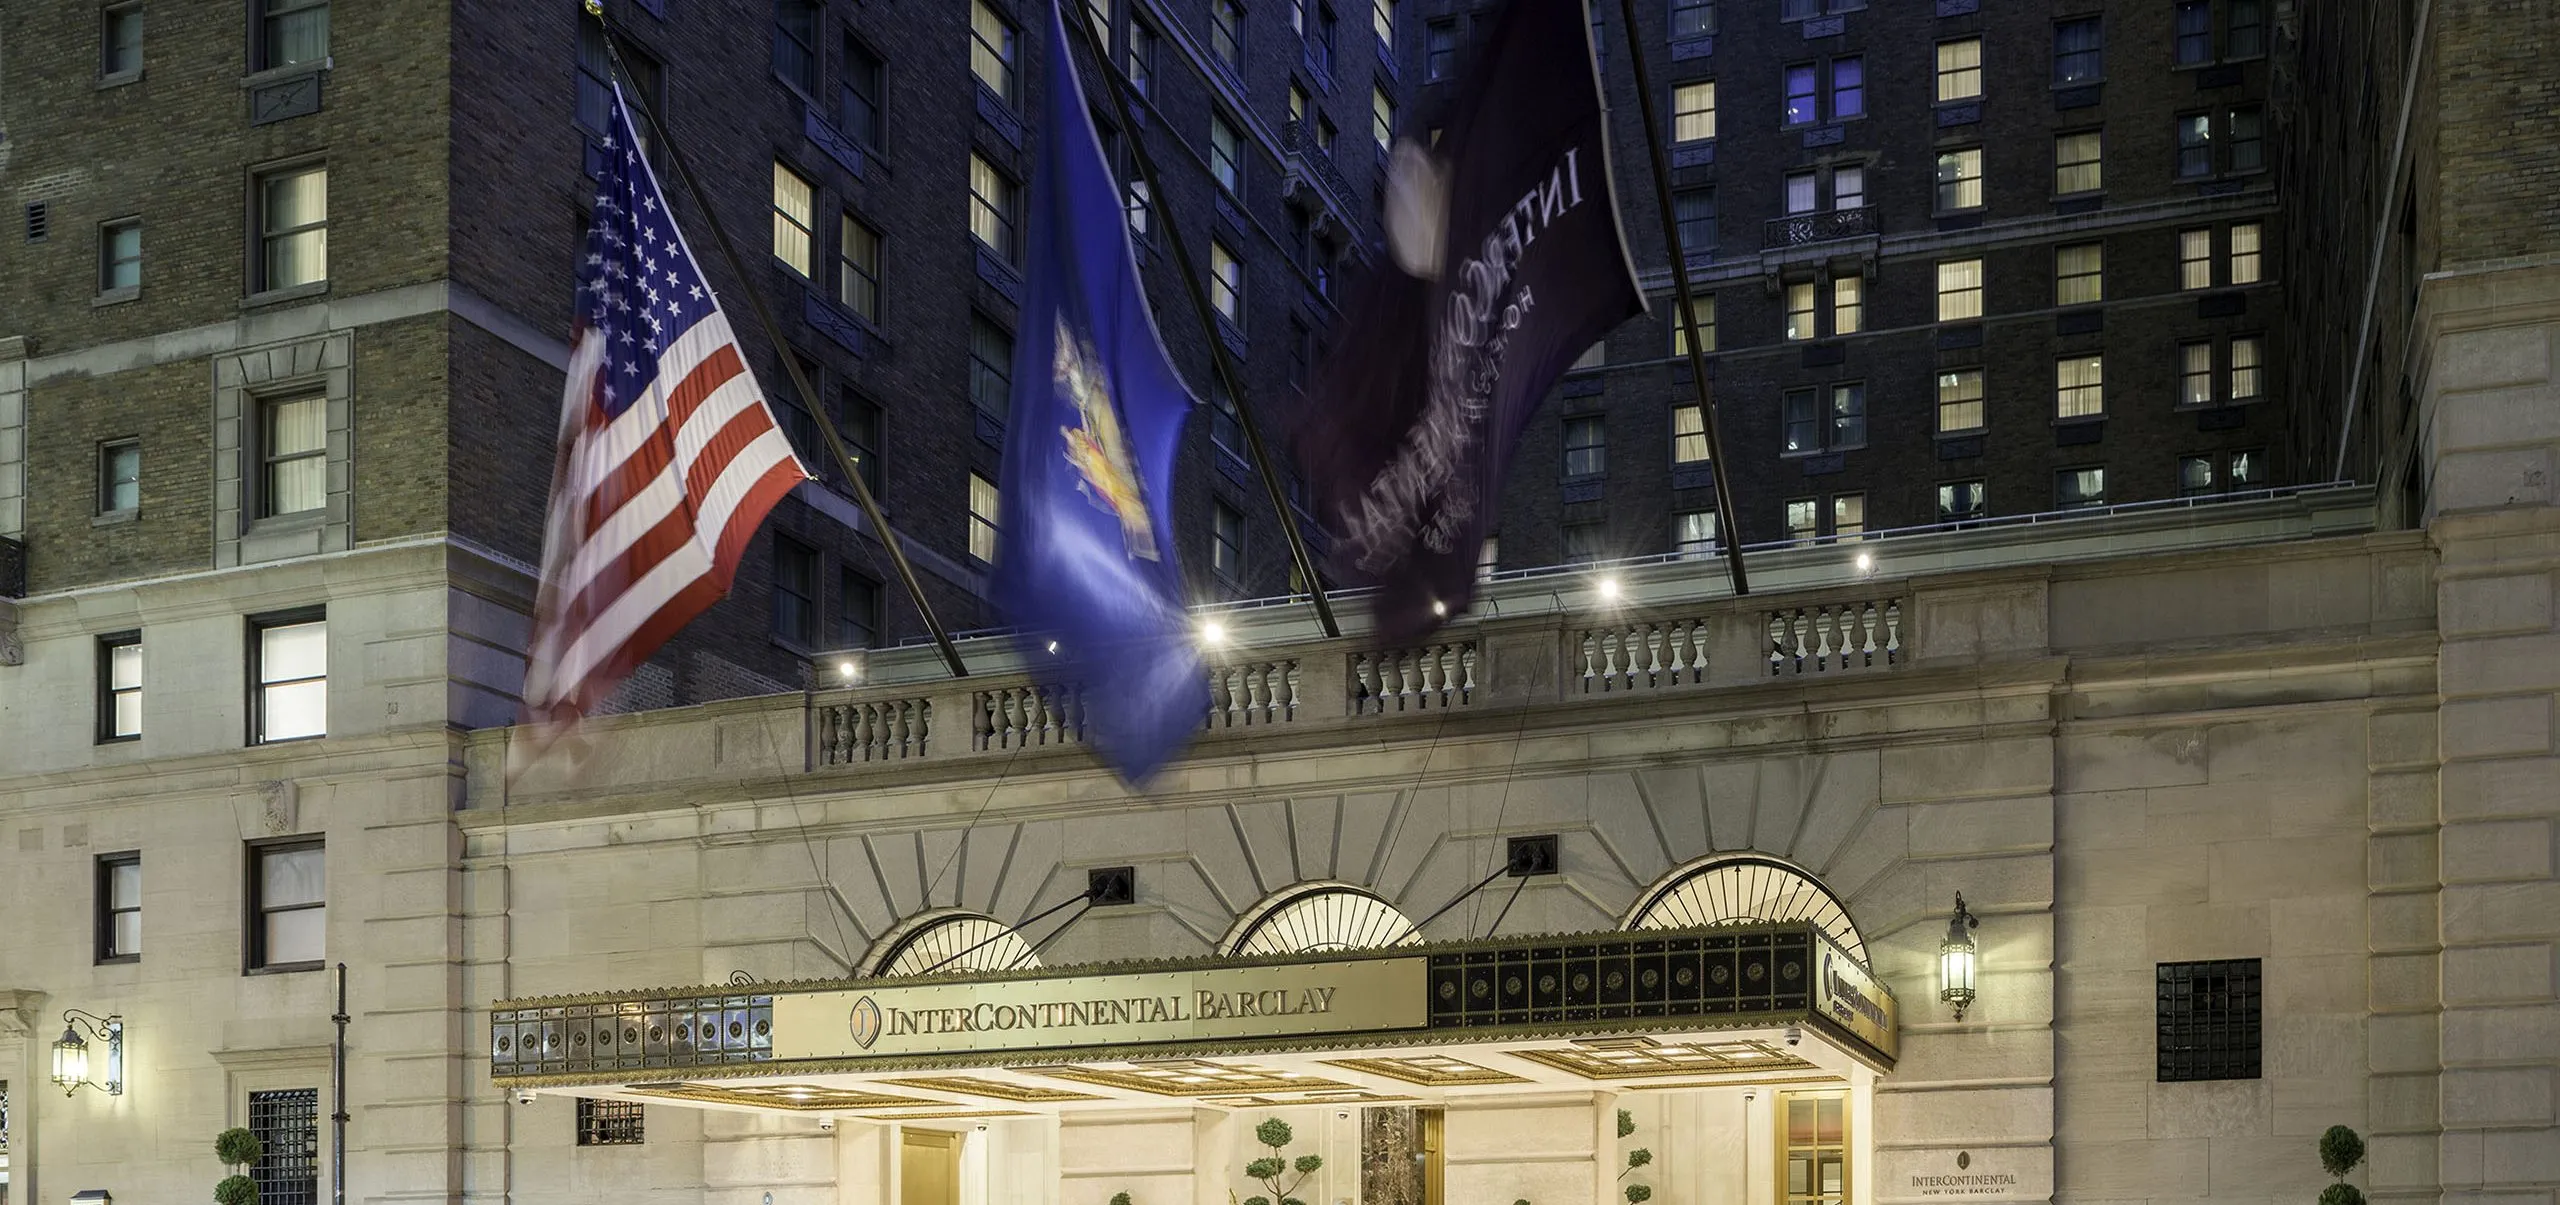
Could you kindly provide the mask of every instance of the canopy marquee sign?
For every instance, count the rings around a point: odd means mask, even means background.
[[[1040,1065],[1070,1058],[1140,1059],[1806,1025],[1878,1068],[1889,1068],[1897,1054],[1896,1001],[1872,973],[1809,923],[1538,937],[1265,959],[1205,959],[1026,973],[861,980],[503,1001],[491,1009],[492,1079],[508,1087],[667,1079]]]

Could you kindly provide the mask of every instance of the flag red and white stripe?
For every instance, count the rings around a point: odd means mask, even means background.
[[[523,696],[528,718],[551,731],[592,711],[640,664],[729,589],[744,550],[767,513],[808,474],[758,389],[731,328],[674,226],[616,95],[614,115],[618,136],[602,140],[609,162],[602,176],[581,279],[578,331],[568,372],[546,528],[542,572]]]

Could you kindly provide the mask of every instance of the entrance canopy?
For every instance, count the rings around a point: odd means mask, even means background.
[[[493,1006],[490,1046],[494,1083],[506,1089],[575,1089],[577,1094],[905,1120],[1127,1106],[1136,1101],[1230,1107],[1411,1101],[1568,1087],[1677,1087],[1833,1081],[1891,1068],[1897,1048],[1896,1001],[1883,984],[1810,921],[1784,924],[1541,937],[1271,957],[1220,958],[1036,970],[505,1001]]]

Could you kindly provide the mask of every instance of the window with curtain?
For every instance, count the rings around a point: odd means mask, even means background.
[[[2228,232],[2228,279],[2230,284],[2236,285],[2257,283],[2262,277],[2261,258],[2262,225],[2254,222],[2233,223]],[[2210,257],[2209,236],[2202,253]]]
[[[2255,400],[2261,396],[2261,378],[2262,344],[2259,336],[2235,336],[2229,342],[2229,400],[2236,402]]]
[[[1677,222],[1677,234],[1684,254],[1694,255],[1710,251],[1716,246],[1716,205],[1714,191],[1710,188],[1684,190],[1674,195],[1674,205]]]
[[[1943,435],[1981,430],[1986,426],[1983,386],[1983,372],[1979,369],[1953,369],[1937,373],[1937,431]]]
[[[2103,244],[2092,242],[2058,247],[2055,251],[2055,303],[2064,306],[2096,303],[2103,299]]]
[[[255,291],[269,291],[323,282],[328,276],[328,190],[326,166],[316,164],[265,173],[258,178],[257,194],[260,272]]]
[[[2106,504],[2105,471],[2103,467],[2063,469],[2057,473],[2056,504],[2058,509],[2068,510],[2101,507]]]
[[[329,55],[329,0],[253,0],[257,10],[254,24],[259,52],[258,70],[272,69],[326,61]]]
[[[1782,396],[1783,450],[1785,454],[1809,454],[1821,451],[1822,418],[1818,409],[1816,391],[1809,388],[1787,390]]]
[[[2176,118],[2174,131],[2176,144],[2176,175],[2181,179],[2208,177],[2215,172],[2210,114],[2184,114]]]
[[[2103,361],[2101,355],[2062,356],[2056,360],[2056,417],[2063,419],[2103,416],[2104,411],[2103,382]]]
[[[324,845],[317,841],[296,841],[252,846],[251,967],[258,969],[318,969],[325,957],[326,902]]]
[[[867,649],[878,645],[880,601],[880,585],[848,567],[840,571],[831,641],[835,647],[845,649]]]
[[[1673,553],[1677,559],[1688,560],[1712,557],[1716,552],[1716,512],[1712,510],[1688,510],[1674,513],[1673,522]]]
[[[999,504],[998,489],[994,482],[973,472],[969,478],[967,543],[969,554],[978,561],[992,563],[997,551]]]
[[[1018,100],[1018,41],[1016,28],[983,0],[971,0],[971,66],[976,78],[1009,105]]]
[[[1705,464],[1710,458],[1710,448],[1705,428],[1702,408],[1695,404],[1674,406],[1672,413],[1672,458],[1675,465]]]
[[[773,256],[804,278],[814,276],[814,187],[809,181],[777,160],[772,172],[772,208]]]
[[[1672,324],[1672,357],[1684,357],[1689,353],[1688,328],[1693,324],[1698,332],[1698,349],[1702,354],[1714,352],[1717,346],[1715,297],[1709,296],[1693,296],[1688,312],[1689,322],[1685,324],[1675,320]]]
[[[2100,18],[2088,17],[2057,22],[2054,28],[2053,82],[2057,88],[2100,81],[2103,74],[2103,30]]]
[[[1230,196],[1241,194],[1242,161],[1239,138],[1223,114],[1213,112],[1210,116],[1210,164],[1212,176]]]
[[[1212,238],[1210,246],[1209,283],[1210,297],[1213,307],[1222,318],[1239,327],[1243,326],[1244,312],[1242,304],[1243,264],[1221,241]]]
[[[139,509],[139,477],[141,470],[141,447],[138,440],[123,440],[102,445],[100,449],[100,467],[97,513],[106,514]]]
[[[1019,252],[1018,217],[1020,210],[1018,185],[983,157],[973,152],[970,158],[970,228],[973,235],[1007,264],[1016,262]]]
[[[1832,294],[1832,334],[1837,335],[1856,333],[1863,328],[1863,278],[1852,274],[1836,276],[1831,280]]]
[[[970,347],[970,391],[973,404],[980,412],[1002,419],[1010,412],[1010,372],[1013,355],[1013,337],[1005,329],[983,315],[973,312],[971,316]]]
[[[2055,193],[2065,195],[2099,191],[2102,186],[2101,161],[2101,133],[2096,130],[2057,135],[2055,142]]]
[[[885,96],[885,61],[868,47],[848,35],[844,43],[844,67],[840,90],[840,123],[845,134],[857,143],[876,150],[884,145],[883,109]]]
[[[2185,406],[2209,405],[2214,401],[2214,367],[2213,346],[2210,341],[2194,341],[2179,344],[2179,389],[2178,404]]]
[[[1968,38],[1937,43],[1936,51],[1936,100],[1941,103],[1974,100],[1982,97],[1981,39]]]
[[[141,221],[137,218],[104,223],[99,229],[99,289],[101,293],[138,288],[140,282],[142,233]]]
[[[1982,260],[1943,261],[1937,265],[1937,316],[1939,321],[1954,321],[1976,319],[1982,316],[1984,309]]]
[[[1373,86],[1372,107],[1373,139],[1381,151],[1391,149],[1396,106],[1394,102],[1382,87]]]
[[[1861,447],[1866,443],[1866,396],[1863,381],[1834,384],[1830,389],[1828,440],[1827,447],[1835,449]]]
[[[96,909],[97,963],[132,962],[142,954],[142,861],[138,852],[101,856],[97,862]]]
[[[1797,543],[1810,543],[1818,534],[1819,500],[1807,498],[1786,501],[1784,508],[1788,540]]]
[[[820,23],[820,9],[815,0],[775,0],[772,69],[777,77],[806,96],[817,92],[819,72],[818,38]]]
[[[1982,169],[1982,147],[1970,147],[1940,151],[1936,158],[1936,206],[1941,212],[1977,208],[1983,206]]]
[[[139,739],[142,732],[142,697],[143,645],[138,632],[127,632],[99,639],[98,739],[101,743]]]
[[[2212,231],[2208,228],[2179,231],[2180,274],[2181,288],[2190,290],[2211,288],[2213,283],[2212,262]]]
[[[816,550],[788,537],[777,535],[774,544],[774,589],[772,601],[772,628],[774,635],[782,640],[806,648],[816,644],[819,591],[819,555]]]
[[[1211,565],[1213,573],[1222,580],[1231,583],[1240,581],[1243,573],[1242,550],[1244,527],[1242,514],[1223,502],[1213,502]]]
[[[253,622],[251,630],[252,695],[252,743],[257,744],[322,736],[326,731],[327,685],[327,629],[325,619]]]
[[[1454,74],[1457,49],[1457,27],[1454,20],[1445,18],[1429,22],[1426,27],[1425,66],[1425,82],[1437,82],[1451,78]]]
[[[2174,62],[2181,67],[2209,63],[2213,60],[2212,13],[2209,0],[2179,0],[2175,8]]]
[[[1606,470],[1605,424],[1602,417],[1593,415],[1567,417],[1564,421],[1564,452],[1563,475],[1568,478],[1585,478],[1603,475]]]
[[[1711,36],[1716,32],[1716,12],[1714,0],[1670,0],[1670,37],[1674,40]]]
[[[1785,287],[1786,315],[1783,337],[1790,341],[1809,340],[1815,338],[1816,284],[1809,281],[1789,282]]]
[[[326,502],[326,397],[316,394],[263,400],[259,404],[260,421],[257,448],[261,468],[258,512],[262,518],[319,510]]]
[[[1712,139],[1716,134],[1716,95],[1714,81],[1700,81],[1678,85],[1674,91],[1674,141],[1683,143]]]
[[[1987,493],[1984,480],[1969,480],[1941,483],[1938,488],[1937,516],[1940,523],[1979,519],[1987,513]]]
[[[1241,49],[1243,37],[1243,12],[1236,0],[1210,0],[1209,42],[1211,51],[1215,58],[1231,70],[1241,70]]]
[[[882,297],[881,280],[881,239],[877,230],[849,213],[840,218],[839,262],[839,300],[854,314],[873,323],[879,323]]]
[[[1864,534],[1864,495],[1860,493],[1849,493],[1832,496],[1832,537],[1857,539]]]

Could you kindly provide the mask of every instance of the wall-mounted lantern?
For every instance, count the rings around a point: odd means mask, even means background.
[[[112,1096],[121,1095],[124,1087],[123,1023],[119,1014],[101,1018],[76,1009],[65,1011],[66,1030],[52,1046],[52,1082],[71,1096],[81,1087],[99,1087]],[[92,1082],[90,1039],[103,1039],[106,1047],[103,1081]]]
[[[1959,892],[1947,936],[1942,942],[1940,952],[1941,1000],[1953,1006],[1956,1021],[1961,1021],[1966,1010],[1976,999],[1977,943],[1971,931],[1979,922],[1968,910]]]

